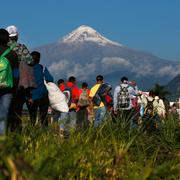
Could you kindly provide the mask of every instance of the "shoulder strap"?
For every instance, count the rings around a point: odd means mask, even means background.
[[[0,57],[1,58],[7,55],[16,45],[16,43],[13,44],[3,52],[3,53]]]
[[[120,91],[128,90],[128,86],[121,87],[123,86],[121,84],[120,87]]]
[[[120,88],[119,92],[121,92],[122,88],[121,83],[119,86]]]
[[[74,87],[74,85],[73,85],[69,87],[68,88],[67,84],[65,84],[65,90],[70,90],[72,94],[72,90]]]
[[[153,104],[153,103],[155,99],[153,97],[153,100],[151,101],[147,98],[146,97],[147,101],[148,104],[148,102]]]
[[[84,93],[88,94],[87,89],[83,89],[82,92],[83,93]]]
[[[71,94],[74,87],[74,85],[70,87],[69,88],[71,92]]]

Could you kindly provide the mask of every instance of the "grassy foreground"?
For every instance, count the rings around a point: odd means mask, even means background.
[[[141,129],[131,131],[127,130],[127,124],[118,118],[116,123],[112,123],[109,118],[102,126],[97,129],[90,128],[82,131],[72,131],[69,138],[62,138],[57,130],[55,130],[54,125],[45,130],[37,127],[26,127],[21,134],[14,133],[9,135],[8,137],[0,137],[0,179],[21,179],[74,179],[131,179],[135,180],[148,179],[180,179],[180,121],[176,118],[170,117],[165,120],[161,127],[160,132],[156,133],[155,132],[149,133],[141,132]]]

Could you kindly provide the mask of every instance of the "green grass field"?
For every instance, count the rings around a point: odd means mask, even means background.
[[[39,127],[24,127],[22,134],[13,133],[6,137],[0,137],[0,179],[21,179],[39,179],[93,179],[130,179],[134,180],[149,179],[180,179],[180,120],[169,116],[161,125],[159,132],[142,132],[141,129],[132,130],[128,130],[127,126],[128,125],[118,118],[116,123],[112,123],[110,118],[103,123],[98,129],[89,128],[85,130],[77,131],[72,130],[70,135],[67,139],[61,136],[55,124],[50,125],[47,129],[42,129]]]

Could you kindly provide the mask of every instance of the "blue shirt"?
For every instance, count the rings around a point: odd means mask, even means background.
[[[44,83],[44,78],[46,81],[53,82],[53,78],[46,67],[45,66],[45,70],[41,64],[37,64],[33,66],[34,74],[36,82],[37,87],[32,90],[32,99],[35,100],[40,99],[47,96],[48,94],[48,92]]]

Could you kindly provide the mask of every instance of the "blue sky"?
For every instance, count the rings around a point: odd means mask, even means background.
[[[26,43],[30,48],[56,41],[82,24],[90,26],[106,37],[112,40],[132,48],[152,53],[160,57],[171,60],[176,60],[180,61],[180,0],[103,0],[37,0],[20,0],[16,1],[1,1],[0,24],[2,29],[9,25],[13,24],[17,26],[20,32],[20,41]]]

